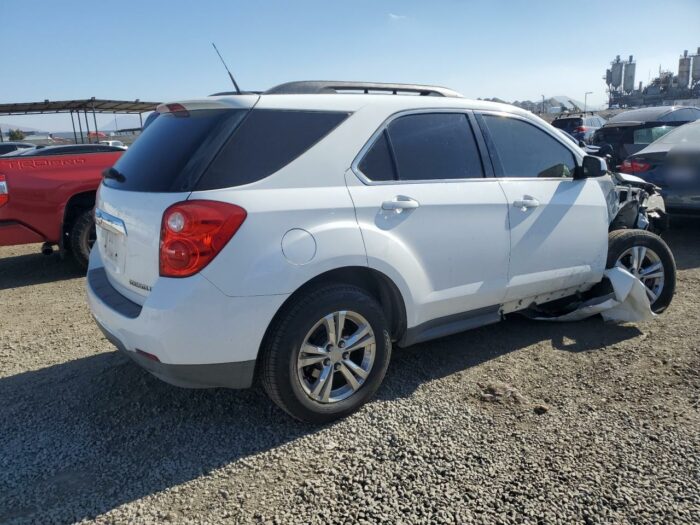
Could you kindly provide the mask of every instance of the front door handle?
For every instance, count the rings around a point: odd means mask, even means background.
[[[521,200],[517,200],[513,202],[514,206],[521,209],[523,212],[530,208],[535,208],[539,206],[540,202],[533,197],[526,195]]]
[[[419,202],[407,196],[400,195],[389,201],[384,201],[381,206],[383,210],[392,210],[397,213],[401,213],[404,209],[414,209],[420,206]]]

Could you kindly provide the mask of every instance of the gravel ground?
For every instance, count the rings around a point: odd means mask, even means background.
[[[38,246],[0,249],[0,523],[96,522],[100,523],[213,522],[317,523],[700,523],[700,304],[700,223],[683,223],[666,236],[675,254],[680,272],[676,298],[668,312],[649,324],[609,326],[597,318],[570,324],[537,323],[520,318],[396,352],[378,397],[353,417],[319,429],[293,422],[267,400],[261,391],[185,390],[163,384],[115,353],[93,324],[84,300],[84,278],[67,262],[37,254]]]

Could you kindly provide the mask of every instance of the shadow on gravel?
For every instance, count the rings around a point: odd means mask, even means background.
[[[691,269],[700,267],[700,218],[674,218],[671,223],[670,229],[662,235],[673,252],[676,263],[679,270]]]
[[[321,429],[294,422],[274,406],[258,388],[249,391],[177,389],[158,381],[116,352],[110,352],[0,379],[0,523],[76,521],[109,511],[115,507],[186,482],[235,460],[278,447]],[[604,326],[599,318],[571,324],[538,323],[519,318],[411,348],[396,350],[379,398],[388,399],[408,396],[425,381],[443,377],[543,340],[551,340],[558,349],[575,352],[596,350],[640,334],[635,327]]]
[[[85,275],[72,260],[62,260],[57,253],[47,256],[39,253],[0,258],[0,290],[22,287],[81,277]]]
[[[152,377],[117,352],[110,352],[0,379],[0,523],[51,522],[71,522],[95,516],[123,504],[189,481],[239,458],[274,448],[318,429],[292,421],[273,405],[260,390],[189,390],[172,387]]]
[[[641,331],[636,326],[605,324],[601,318],[596,317],[573,323],[537,322],[515,315],[503,322],[430,342],[394,351],[385,382],[378,395],[382,400],[408,396],[424,382],[444,377],[480,364],[495,358],[543,341],[550,341],[555,349],[571,352],[595,351],[641,335]]]

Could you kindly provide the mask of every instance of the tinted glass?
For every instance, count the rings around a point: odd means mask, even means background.
[[[558,141],[543,131],[528,123],[517,119],[497,116],[485,115],[484,119],[490,135],[490,148],[494,149],[502,171],[501,176],[510,177],[572,177],[576,166],[575,159],[571,151]]]
[[[389,138],[396,158],[398,177],[402,180],[425,180],[475,178],[483,176],[481,163],[475,139],[467,117],[463,114],[432,113],[411,115],[398,118],[390,123],[388,127]]]
[[[659,143],[674,144],[700,144],[700,121],[696,121],[676,128],[659,139]]]
[[[579,118],[560,118],[562,119],[557,119],[552,122],[552,125],[567,132],[572,132],[574,129],[583,125],[583,119]]]
[[[193,184],[221,146],[223,141],[240,122],[248,110],[216,110],[199,110],[175,114],[165,113],[156,118],[127,151],[119,159],[114,168],[124,175],[125,179],[122,183],[114,179],[105,179],[106,186],[133,191],[160,192],[185,191],[191,189]]]
[[[696,120],[700,118],[700,111],[696,110],[692,108],[687,108],[683,109],[680,109],[669,114],[662,121],[669,122],[688,122]]]
[[[0,155],[10,152],[14,151],[18,148],[14,145],[4,145],[0,142]]]
[[[217,189],[251,183],[262,179],[274,173],[294,160],[310,148],[348,117],[348,113],[341,112],[271,110],[257,110],[253,109],[231,137],[196,186],[197,190]],[[156,120],[150,127],[156,127],[160,120]]]
[[[656,126],[656,127],[637,129],[633,130],[633,144],[649,144],[662,137],[674,129],[676,129],[672,126]]]
[[[384,131],[365,155],[359,165],[360,171],[367,177],[372,180],[377,181],[393,180],[396,178],[394,165],[391,154],[387,137],[387,132]]]

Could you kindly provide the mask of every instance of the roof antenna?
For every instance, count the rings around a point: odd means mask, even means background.
[[[233,76],[221,55],[215,44],[212,41],[212,45],[220,59],[226,70],[236,90],[237,94],[241,94],[241,91]]]

